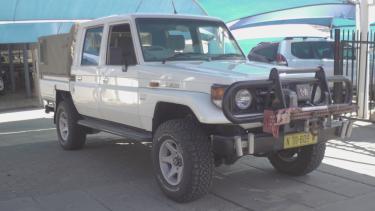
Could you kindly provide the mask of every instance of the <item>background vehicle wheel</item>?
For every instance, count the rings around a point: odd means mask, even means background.
[[[75,150],[83,148],[84,144],[85,144],[86,138],[85,128],[77,124],[78,118],[79,120],[79,115],[76,111],[72,103],[66,101],[62,101],[58,106],[56,116],[56,124],[59,144],[66,150]]]
[[[275,169],[280,172],[289,175],[296,176],[300,176],[305,175],[309,173],[318,168],[321,163],[325,153],[326,145],[325,143],[318,143],[318,144],[306,146],[300,148],[284,150],[270,154],[268,157],[269,160]]]
[[[202,196],[207,193],[211,184],[214,165],[213,153],[209,138],[194,120],[190,119],[181,119],[168,121],[159,126],[154,135],[152,155],[154,166],[154,170],[158,184],[166,195],[170,198],[178,202],[186,202],[194,200]]]

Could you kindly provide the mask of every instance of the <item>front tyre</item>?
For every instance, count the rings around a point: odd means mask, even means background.
[[[322,161],[324,157],[326,147],[326,143],[318,143],[318,144],[306,146],[294,149],[283,150],[270,154],[268,158],[274,168],[278,171],[285,174],[293,176],[300,176],[305,175],[313,171],[318,168]]]
[[[208,193],[211,184],[214,164],[213,154],[209,137],[199,126],[193,119],[177,119],[168,121],[159,126],[154,135],[152,155],[153,159],[155,175],[158,183],[164,193],[170,198],[178,202],[188,202],[199,198]]]
[[[56,117],[56,125],[58,136],[58,141],[62,148],[66,150],[77,150],[83,148],[86,140],[86,135],[84,127],[77,124],[78,118],[79,120],[79,115],[75,109],[73,104],[64,100],[63,102],[59,103],[57,110]]]

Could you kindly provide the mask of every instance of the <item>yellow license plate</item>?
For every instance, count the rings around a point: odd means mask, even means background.
[[[307,133],[303,132],[302,133],[298,133],[288,134],[284,136],[284,149],[294,148],[309,145],[316,144],[317,142],[317,136],[313,136],[311,133]]]

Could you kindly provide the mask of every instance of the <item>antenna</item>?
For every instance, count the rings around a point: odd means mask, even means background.
[[[174,14],[178,14],[176,10],[175,3],[174,5],[174,0],[172,0],[172,5],[174,10]]]

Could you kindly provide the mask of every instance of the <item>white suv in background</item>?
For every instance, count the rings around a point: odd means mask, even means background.
[[[305,67],[316,67],[320,66],[323,67],[327,75],[329,76],[333,75],[334,65],[334,41],[330,39],[324,38],[301,38],[286,38],[279,42],[264,42],[260,43],[249,52],[248,57],[250,61],[254,61],[270,63],[278,65],[283,65],[296,68]]]

